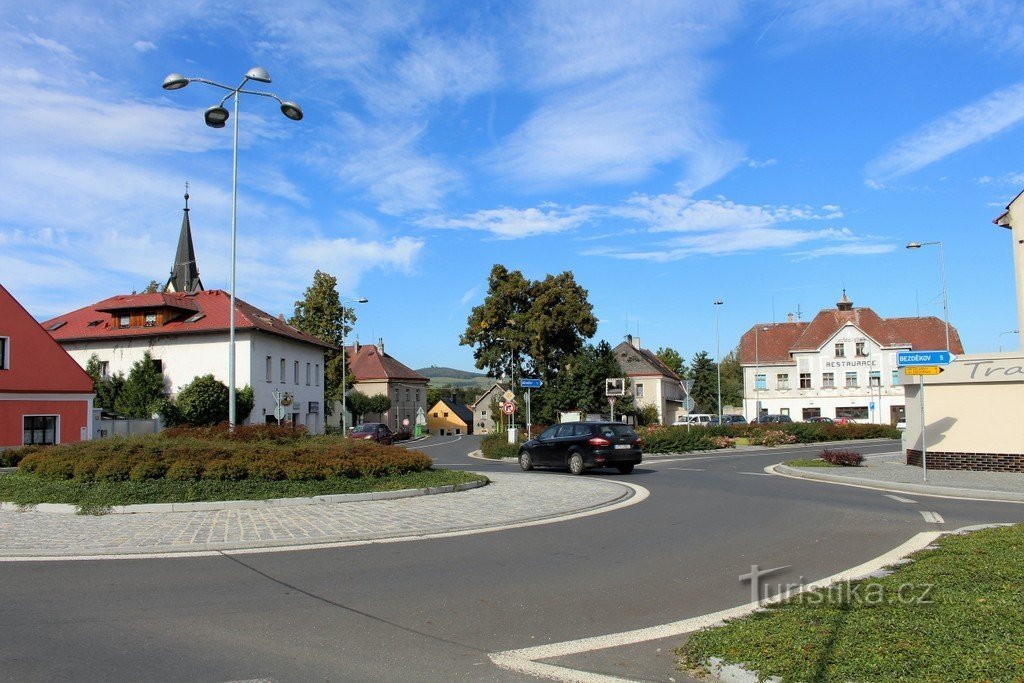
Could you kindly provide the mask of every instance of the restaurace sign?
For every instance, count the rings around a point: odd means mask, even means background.
[[[874,367],[878,365],[878,361],[875,359],[870,359],[848,360],[843,360],[827,361],[823,364],[825,368],[836,368],[859,367]]]

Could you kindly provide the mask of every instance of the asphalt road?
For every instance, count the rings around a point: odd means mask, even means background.
[[[908,504],[874,491],[763,475],[764,466],[816,451],[806,447],[680,458],[650,458],[627,477],[612,471],[585,475],[632,482],[650,490],[650,498],[632,507],[566,522],[452,538],[319,550],[199,558],[28,563],[0,563],[0,603],[3,609],[3,644],[0,650],[0,679],[9,680],[395,681],[503,681],[536,679],[497,668],[487,656],[491,653],[655,626],[749,602],[750,586],[738,579],[752,567],[790,567],[772,576],[770,582],[811,581],[861,563],[894,548],[917,533],[984,523],[1024,521],[1024,506],[907,495]],[[674,639],[575,654],[552,663],[592,672],[650,681],[685,680],[671,668]],[[515,472],[515,465],[468,459],[477,438],[433,438],[419,444],[440,466]],[[855,446],[864,453],[893,451],[898,442],[869,442]],[[945,524],[927,523],[921,511],[938,512]]]

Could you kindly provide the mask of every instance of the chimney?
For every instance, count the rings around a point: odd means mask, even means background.
[[[788,313],[787,316],[787,322],[789,323],[793,323],[794,321],[794,314],[792,313]]]
[[[639,337],[634,337],[630,336],[629,340],[633,348],[639,351],[641,347],[640,345],[640,341]]]
[[[378,353],[382,355],[384,354],[384,343],[382,338],[378,339],[377,347]]]
[[[355,355],[359,353],[360,347],[360,343],[358,339],[356,339],[353,343],[353,355]]]
[[[285,322],[285,317],[283,313],[279,313],[278,318],[279,321],[284,322]]]

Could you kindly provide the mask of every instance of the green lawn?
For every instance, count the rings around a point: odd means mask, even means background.
[[[814,459],[796,459],[785,462],[784,465],[792,467],[839,467],[820,458],[816,458]]]
[[[928,681],[1024,681],[1024,524],[943,537],[935,550],[924,550],[912,556],[913,562],[898,568],[889,576],[811,592],[714,629],[694,633],[678,652],[681,669],[702,671],[712,656],[757,672],[763,677],[777,676],[786,681],[855,682]]]
[[[184,481],[157,479],[139,481],[93,482],[46,479],[31,474],[16,474],[0,476],[0,500],[25,505],[44,503],[60,503],[76,505],[85,513],[101,513],[114,505],[236,500],[253,500],[425,488],[485,480],[483,476],[475,473],[445,470],[428,470],[391,476],[354,478],[332,477],[321,480],[293,481],[288,480],[276,481],[245,480],[235,481],[210,480]]]

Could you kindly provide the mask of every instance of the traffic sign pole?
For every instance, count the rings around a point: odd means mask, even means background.
[[[925,423],[924,383],[924,377],[919,375],[920,409],[920,423],[921,445],[922,461],[923,481],[927,481],[927,459]]]

